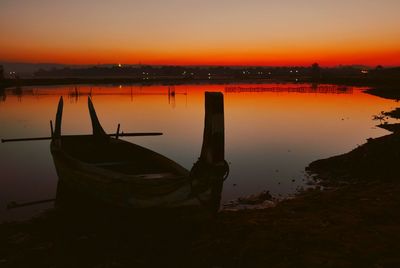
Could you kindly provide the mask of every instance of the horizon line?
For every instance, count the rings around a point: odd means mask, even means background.
[[[343,67],[360,66],[371,68],[379,66],[393,68],[400,67],[400,65],[391,65],[379,64],[373,65],[356,63],[348,64],[338,64],[332,65],[326,64],[326,65],[318,63],[318,61],[311,62],[310,64],[295,64],[287,65],[289,64],[275,65],[270,65],[248,64],[200,64],[175,64],[171,63],[163,64],[159,64],[149,63],[149,64],[138,62],[140,63],[124,63],[120,62],[108,63],[70,63],[48,62],[41,62],[19,61],[0,60],[0,64],[13,64],[50,65],[78,66],[97,66],[112,65],[119,66],[117,65],[128,66],[164,66],[195,67],[262,67],[266,68],[287,67],[309,67],[316,62],[320,67],[327,68]]]

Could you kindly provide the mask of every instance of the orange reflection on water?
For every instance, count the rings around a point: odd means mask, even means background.
[[[244,84],[240,85],[188,85],[166,86],[162,85],[144,86],[117,85],[113,86],[82,85],[33,88],[25,90],[20,102],[11,95],[2,106],[6,111],[8,120],[20,120],[28,110],[30,118],[42,127],[53,117],[57,99],[62,95],[66,100],[63,130],[68,133],[90,132],[90,124],[86,104],[87,95],[92,97],[102,123],[107,130],[114,132],[117,124],[121,123],[125,131],[138,130],[157,130],[182,129],[191,122],[196,122],[194,129],[199,133],[190,134],[200,136],[203,111],[204,91],[220,91],[225,93],[225,103],[228,138],[237,141],[249,139],[248,143],[259,143],[261,132],[265,138],[289,139],[293,132],[307,140],[311,137],[323,138],[315,134],[333,137],[333,144],[336,140],[335,135],[345,135],[346,139],[359,142],[360,136],[364,136],[366,132],[353,131],[365,128],[365,124],[372,128],[371,116],[381,111],[390,109],[394,106],[392,102],[363,93],[361,88],[345,88],[329,85],[314,86],[307,84],[269,84],[264,85]],[[378,135],[383,134],[384,130],[374,130]]]

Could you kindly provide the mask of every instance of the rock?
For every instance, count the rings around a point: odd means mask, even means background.
[[[273,198],[269,191],[263,191],[263,192],[245,197],[242,197],[232,201],[230,201],[226,204],[223,205],[223,210],[226,211],[235,211],[253,209],[264,209],[274,207],[276,206],[276,202],[273,201]]]
[[[276,206],[276,203],[270,200],[267,200],[263,202],[261,206],[263,207],[261,208],[271,208]]]
[[[241,204],[249,204],[251,205],[260,204],[267,200],[272,200],[272,196],[269,191],[264,191],[258,194],[252,195],[245,197],[238,198],[238,203]]]

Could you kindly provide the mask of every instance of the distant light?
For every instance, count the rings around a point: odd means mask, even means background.
[[[291,71],[290,69],[290,73],[293,73],[292,69]]]
[[[122,85],[119,85],[120,90],[122,87]]]
[[[123,65],[119,63],[118,66],[119,67],[121,68],[122,66]]]
[[[294,72],[298,73],[300,71],[297,70]]]
[[[369,70],[361,70],[361,73],[366,74],[370,73],[367,71]]]

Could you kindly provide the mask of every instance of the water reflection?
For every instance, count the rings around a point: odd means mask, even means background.
[[[115,133],[119,122],[123,131],[163,131],[164,135],[156,138],[138,137],[124,139],[168,157],[190,171],[201,153],[204,127],[204,91],[225,93],[226,157],[232,163],[229,178],[222,191],[222,203],[227,203],[231,200],[269,190],[274,197],[285,196],[293,193],[305,184],[304,168],[312,161],[349,151],[370,137],[382,136],[388,132],[375,127],[376,123],[371,120],[373,114],[394,109],[397,105],[393,102],[363,93],[361,88],[305,84],[233,84],[229,85],[177,85],[173,87],[175,94],[168,94],[168,85],[139,86],[115,85],[76,85],[79,95],[68,95],[75,92],[75,86],[54,86],[24,87],[16,96],[13,89],[5,89],[6,100],[0,103],[0,138],[48,136],[50,132],[47,119],[54,118],[54,107],[61,95],[64,99],[63,134],[90,133],[91,122],[87,110],[87,97],[91,96],[105,131],[109,133]],[[37,200],[54,198],[57,186],[57,176],[48,141],[37,141],[24,143],[0,145],[0,167],[3,172],[0,181],[0,203],[5,204],[11,201],[21,203]],[[49,208],[43,205],[10,212],[0,208],[0,220],[25,218],[38,213],[40,209]],[[243,89],[259,88],[256,92],[242,91],[237,93],[225,91],[230,87],[239,87]]]
[[[0,86],[0,101],[4,102],[6,100],[6,96],[5,89],[4,87]]]
[[[280,92],[303,93],[307,93],[330,94],[353,94],[353,87],[332,85],[319,85],[314,83],[310,85],[294,85],[283,87],[279,85],[271,86],[272,85],[266,86],[262,86],[258,85],[254,86],[228,86],[224,89],[226,93],[251,93],[274,92]]]

